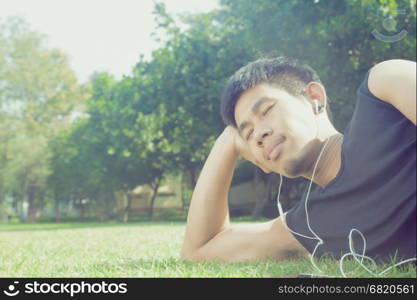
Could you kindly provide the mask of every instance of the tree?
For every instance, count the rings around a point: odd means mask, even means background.
[[[216,12],[186,16],[182,19],[189,25],[190,29],[182,32],[171,16],[167,13],[163,4],[156,4],[155,11],[158,28],[163,31],[165,36],[169,37],[163,46],[152,53],[152,58],[150,62],[140,61],[135,68],[132,80],[133,87],[137,92],[143,94],[141,104],[145,112],[149,112],[162,103],[169,117],[162,128],[162,134],[170,146],[170,159],[174,162],[177,169],[187,174],[190,179],[189,185],[192,189],[196,182],[197,176],[207,154],[223,127],[222,121],[218,112],[220,107],[219,97],[228,76],[252,57],[252,47],[241,47],[234,32],[212,21]]]
[[[104,193],[109,195],[116,190],[121,190],[128,194],[137,184],[149,184],[154,191],[148,215],[153,213],[153,203],[160,183],[166,173],[185,173],[190,180],[189,186],[193,189],[200,169],[215,139],[224,127],[219,114],[219,98],[227,78],[239,68],[260,56],[271,55],[286,55],[307,63],[317,70],[326,88],[335,121],[335,127],[343,131],[354,109],[355,90],[367,70],[375,63],[388,58],[402,58],[415,60],[415,1],[394,0],[366,1],[351,0],[335,1],[323,0],[317,1],[273,0],[241,1],[222,0],[219,10],[203,14],[182,16],[182,21],[189,25],[188,29],[181,30],[174,18],[167,13],[163,4],[158,3],[154,6],[158,29],[164,34],[154,33],[155,38],[161,40],[161,47],[153,52],[148,62],[142,57],[134,67],[132,74],[117,82],[109,74],[97,74],[91,79],[92,95],[88,102],[87,112],[88,117],[77,125],[56,144],[62,144],[63,155],[71,159],[58,159],[60,155],[58,149],[54,174],[60,178],[59,182],[71,184],[64,191],[78,191],[78,195],[89,195],[98,204],[108,198],[100,195]],[[382,20],[402,7],[407,7],[408,13],[397,21],[403,25],[409,34],[398,43],[389,43],[376,39],[372,34],[372,28],[380,28]],[[292,180],[281,194],[286,202],[300,197],[302,181]],[[277,189],[276,178],[270,178],[266,195],[269,202],[275,200]],[[64,170],[78,164],[83,170],[82,175],[72,172],[66,174]],[[255,168],[243,168],[241,164],[235,172],[254,172]],[[265,201],[257,206],[256,216],[265,206]],[[125,221],[130,210],[129,200],[124,215]],[[74,176],[74,180],[66,181],[67,176]]]
[[[50,172],[49,162],[50,154],[47,145],[48,141],[69,125],[73,111],[80,108],[85,96],[83,91],[78,85],[74,74],[68,65],[67,57],[58,50],[54,49],[49,49],[44,46],[44,37],[38,33],[31,31],[28,25],[20,18],[9,18],[6,22],[0,25],[0,59],[1,63],[0,72],[0,113],[3,117],[0,121],[9,132],[2,135],[7,137],[7,143],[1,148],[3,160],[2,172],[3,182],[2,199],[5,194],[15,195],[16,206],[20,207],[24,200],[29,204],[29,220],[36,220],[37,212],[47,198],[47,189],[46,180]]]
[[[336,128],[343,129],[347,124],[354,109],[355,89],[363,78],[366,71],[376,63],[391,58],[416,59],[416,2],[407,0],[390,0],[368,1],[351,0],[335,1],[330,0],[310,1],[302,1],[288,0],[280,1],[262,0],[254,1],[246,0],[240,1],[222,0],[218,19],[227,27],[234,26],[240,28],[240,34],[249,43],[255,45],[258,55],[283,55],[293,57],[307,63],[317,70],[326,88],[335,117]],[[382,22],[389,17],[397,23],[392,34],[402,29],[406,31],[407,35],[397,42],[391,43],[376,38],[372,33],[375,28],[383,32]],[[397,14],[397,8],[406,10],[405,14]]]

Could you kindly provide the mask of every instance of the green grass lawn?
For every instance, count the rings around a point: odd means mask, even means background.
[[[181,260],[179,256],[180,247],[183,240],[185,226],[184,222],[141,222],[124,224],[116,223],[66,223],[58,224],[52,223],[0,225],[0,277],[274,277],[288,277],[295,276],[300,273],[316,273],[309,260],[296,260],[280,262],[273,261],[244,263],[192,263]],[[328,259],[318,262],[319,267],[329,276],[341,277],[338,262]],[[393,269],[385,274],[384,277],[416,277],[416,268],[410,265],[400,269]],[[353,262],[349,261],[346,265],[345,269],[350,277],[373,277]],[[376,271],[380,272],[388,266],[379,266]]]

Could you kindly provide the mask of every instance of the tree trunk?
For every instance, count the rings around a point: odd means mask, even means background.
[[[21,222],[25,222],[27,216],[25,215],[24,208],[24,196],[19,193],[13,193],[13,201],[16,208],[16,212],[20,221]]]
[[[105,191],[101,190],[96,194],[98,194],[98,198],[96,199],[97,203],[96,204],[97,218],[99,222],[103,222],[106,221],[107,215],[107,195]]]
[[[186,202],[184,193],[185,191],[184,186],[183,173],[181,173],[180,185],[181,193],[181,197],[182,211],[185,211],[186,207]]]
[[[262,171],[258,168],[256,168],[255,173],[255,189],[257,196],[256,202],[252,214],[252,218],[256,219],[261,217],[268,203],[274,199],[271,199],[275,196],[275,192],[277,183],[277,177],[275,174],[271,174],[267,175],[266,182],[266,189],[263,184],[263,175]]]
[[[160,178],[153,184],[151,184],[152,192],[151,200],[150,203],[148,211],[148,218],[151,220],[153,216],[154,204],[157,194],[161,180],[161,178]]]
[[[1,177],[4,174],[0,174],[0,221],[2,218],[4,222],[8,222],[8,217],[9,217],[6,211],[5,202],[5,190],[3,180]],[[12,134],[12,132],[6,130],[5,133],[9,132],[9,134],[3,135],[4,139],[0,142],[3,146],[2,152],[0,152],[0,158],[1,156],[0,165],[0,170],[5,168],[4,167],[6,166],[8,153],[7,152],[8,146],[8,142]],[[4,132],[3,127],[1,130]]]
[[[198,177],[198,167],[196,166],[191,166],[189,170],[189,184],[191,189],[194,190]]]
[[[132,203],[132,199],[133,197],[129,190],[128,192],[124,192],[124,193],[127,198],[127,204],[124,211],[123,216],[123,222],[128,222],[129,214],[131,210]]]
[[[181,197],[182,207],[182,211],[186,211],[188,209],[190,201],[191,201],[192,191],[188,182],[187,181],[187,175],[184,171],[181,175]]]
[[[193,168],[195,167],[191,168],[190,173],[190,181],[191,189],[195,189],[194,188],[196,184],[195,173],[195,168]]]
[[[252,218],[256,219],[260,217],[262,214],[264,208],[268,201],[267,189],[264,188],[264,186],[261,171],[259,168],[255,168],[254,174],[254,178],[255,192],[256,196],[255,205],[252,212]]]
[[[268,215],[274,215],[275,218],[279,213],[278,212],[278,208],[276,204],[276,198],[278,191],[280,179],[279,181],[279,175],[274,173],[272,173],[268,175],[267,188],[268,201],[266,202],[273,202],[274,204],[274,209],[275,213],[271,213]],[[280,199],[283,192],[283,191],[281,188],[281,192]]]
[[[60,223],[61,221],[60,204],[60,203],[57,196],[55,192],[54,191],[55,207],[55,221],[56,223]]]
[[[0,181],[0,222],[4,222],[5,224],[8,220],[8,216],[5,207],[5,196],[3,192],[2,186]]]
[[[28,189],[28,205],[29,203],[28,211],[28,216],[27,218],[29,222],[35,222],[37,218],[37,207],[35,202],[36,200],[36,188],[34,185],[30,185]]]

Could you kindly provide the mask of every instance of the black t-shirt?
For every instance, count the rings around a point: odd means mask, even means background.
[[[310,192],[307,208],[311,229],[325,242],[316,249],[315,257],[320,257],[327,253],[337,259],[349,251],[349,233],[353,227],[360,230],[366,239],[366,255],[378,261],[389,261],[394,256],[399,260],[416,257],[416,126],[392,105],[375,97],[368,89],[369,70],[357,91],[357,100],[353,115],[344,132],[341,167],[336,177],[325,187]],[[304,195],[301,201],[286,214],[287,225],[293,231],[310,237],[314,236],[307,226]],[[294,234],[295,237],[311,254],[319,241]],[[351,236],[356,253],[362,254],[363,242],[359,234],[355,233]]]

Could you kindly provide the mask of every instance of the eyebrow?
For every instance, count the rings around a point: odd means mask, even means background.
[[[251,110],[253,114],[257,115],[259,111],[261,106],[266,102],[273,101],[271,100],[275,100],[274,98],[264,97],[262,97],[253,105]],[[241,136],[241,134],[245,128],[249,123],[248,121],[243,121],[238,127],[238,132]]]

